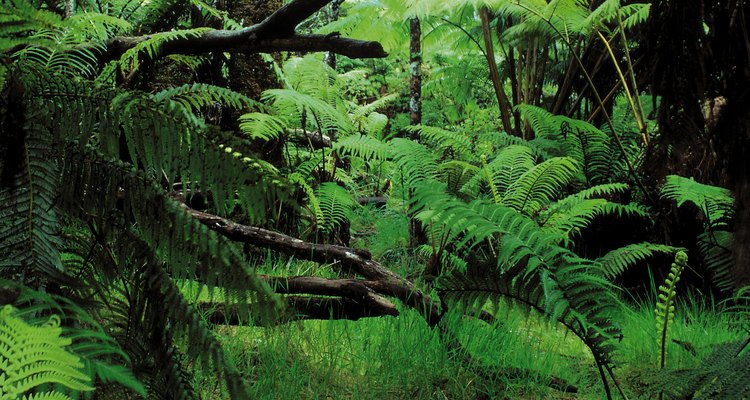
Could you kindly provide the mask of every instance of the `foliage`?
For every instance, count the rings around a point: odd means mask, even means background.
[[[713,275],[715,284],[724,290],[728,290],[735,286],[730,272],[733,262],[731,253],[732,243],[732,236],[730,223],[734,215],[734,198],[729,190],[714,186],[699,183],[694,180],[674,175],[666,177],[666,182],[662,189],[662,197],[676,202],[678,208],[686,203],[694,204],[701,212],[706,220],[703,223],[705,231],[697,239],[701,257],[707,268]]]
[[[676,296],[676,286],[680,279],[682,272],[687,264],[687,256],[685,252],[680,251],[675,254],[675,260],[666,279],[664,284],[659,286],[659,292],[658,296],[659,300],[656,304],[656,325],[658,332],[658,341],[660,348],[660,367],[665,368],[667,342],[669,329],[674,320],[675,306],[674,300]]]
[[[702,399],[725,398],[743,398],[750,395],[750,387],[745,377],[749,373],[750,357],[748,350],[748,339],[740,340],[721,344],[716,346],[711,354],[705,358],[699,367],[687,369],[665,371],[644,379],[650,385],[657,388],[670,398],[685,398]]]
[[[34,56],[33,48],[50,52],[50,45],[33,39],[45,35],[44,28],[67,33],[76,38],[64,51],[90,39],[94,48],[116,32],[109,21],[83,12],[77,17],[98,28],[92,31],[108,33],[96,37],[47,12],[30,12],[26,2],[4,4],[5,16],[14,20],[9,26],[25,26],[24,30],[2,32],[2,38],[22,38],[4,43],[24,46],[11,54],[12,61],[4,76],[2,149],[5,156],[0,163],[3,179],[0,189],[0,247],[2,275],[36,288],[58,285],[71,301],[93,311],[97,321],[108,321],[109,333],[130,357],[119,360],[145,382],[151,394],[174,398],[192,398],[191,379],[184,371],[191,362],[222,377],[227,392],[236,399],[246,396],[246,384],[226,361],[224,352],[195,309],[174,284],[173,279],[196,279],[222,292],[229,303],[238,305],[256,320],[272,320],[281,306],[269,287],[247,267],[237,247],[195,220],[171,198],[173,183],[179,179],[183,190],[211,192],[211,207],[223,214],[234,211],[236,205],[253,221],[265,220],[268,207],[284,197],[283,183],[274,168],[264,162],[247,157],[221,143],[201,115],[205,107],[219,101],[236,108],[253,104],[247,97],[209,85],[190,85],[153,94],[113,87],[107,79],[90,80],[76,61],[64,61],[75,69],[56,68],[49,60]],[[124,374],[118,365],[99,364],[96,374],[105,379]],[[81,337],[80,352],[98,339]],[[136,55],[122,60],[121,67],[133,66]],[[143,47],[155,54],[156,42]],[[8,7],[20,13],[9,14]],[[62,227],[70,232],[61,236]]]
[[[0,363],[0,397],[4,399],[20,398],[29,399],[71,399],[61,391],[35,391],[53,383],[71,390],[80,392],[94,390],[90,385],[90,378],[82,372],[83,365],[78,357],[65,350],[71,343],[71,339],[61,337],[60,318],[52,315],[47,322],[37,326],[30,325],[15,315],[15,308],[6,304],[0,311]]]

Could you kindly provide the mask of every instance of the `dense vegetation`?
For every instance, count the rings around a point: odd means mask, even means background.
[[[1,0],[0,15],[0,399],[137,398],[712,398],[750,398],[750,221],[748,169],[742,153],[750,149],[750,50],[746,17],[750,6],[741,0],[640,2],[563,0],[275,1],[73,1]]]

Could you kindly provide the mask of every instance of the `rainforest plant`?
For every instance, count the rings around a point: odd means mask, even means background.
[[[687,256],[685,252],[679,251],[676,255],[664,284],[659,286],[658,293],[658,299],[655,312],[656,316],[656,323],[658,334],[657,339],[660,351],[660,367],[665,368],[666,360],[668,337],[668,333],[674,320],[675,310],[676,287],[682,273],[687,264]]]

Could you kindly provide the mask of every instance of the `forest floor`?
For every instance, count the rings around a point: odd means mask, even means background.
[[[251,327],[217,326],[216,331],[229,357],[252,384],[252,398],[265,399],[601,399],[606,397],[590,352],[577,337],[563,327],[517,309],[493,310],[498,322],[493,325],[472,317],[448,317],[446,325],[470,356],[447,346],[438,329],[429,328],[421,316],[411,309],[402,309],[399,317],[364,318],[358,321],[301,321],[273,327]],[[649,300],[624,306],[618,319],[624,338],[617,345],[615,374],[629,398],[652,398],[653,392],[643,391],[643,380],[658,370],[659,352],[653,302]],[[670,335],[673,340],[667,350],[667,366],[671,368],[690,368],[698,365],[714,345],[744,337],[708,302],[689,301],[677,304],[677,314]],[[216,380],[198,373],[194,376],[202,398],[221,398]],[[293,265],[309,273],[317,267],[309,263],[286,262],[284,268]]]

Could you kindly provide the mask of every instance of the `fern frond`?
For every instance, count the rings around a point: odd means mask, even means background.
[[[534,158],[530,147],[518,145],[511,145],[502,149],[495,158],[484,166],[485,174],[478,173],[462,187],[461,191],[469,195],[479,195],[480,184],[491,185],[491,190],[499,194],[504,195],[514,182],[518,181],[522,175],[534,167]]]
[[[423,125],[408,126],[404,129],[409,132],[419,133],[422,143],[431,143],[444,152],[451,151],[454,159],[461,159],[470,162],[478,162],[479,160],[476,154],[475,147],[469,137],[465,134],[461,132],[455,132],[444,129]]]
[[[351,219],[352,209],[356,203],[352,195],[345,189],[333,182],[325,182],[319,186],[316,192],[316,196],[320,203],[320,210],[322,211],[321,220],[316,221],[318,229],[325,233],[331,232],[335,229]]]
[[[118,187],[123,189],[127,194],[123,207],[125,221],[136,224],[138,236],[166,261],[173,265],[181,266],[172,271],[174,278],[191,278],[199,275],[207,284],[251,292],[262,303],[279,308],[279,304],[270,288],[249,270],[233,245],[197,221],[174,201],[165,197],[162,190],[141,174],[132,172],[127,164],[105,160],[96,151],[78,151],[71,148],[63,173],[70,183],[61,190],[60,204],[72,215],[85,215],[109,216],[116,208]],[[90,187],[109,188],[99,191],[85,190]],[[273,315],[274,307],[265,309]],[[204,259],[206,255],[213,255],[208,259]],[[201,260],[201,264],[196,264],[196,260]]]
[[[668,175],[661,193],[663,197],[675,201],[678,207],[687,202],[693,203],[703,212],[708,221],[708,227],[712,228],[724,226],[733,214],[734,199],[731,191],[723,188],[709,185],[701,184],[692,179],[682,177],[675,175]]]
[[[557,157],[545,161],[528,170],[509,186],[502,200],[503,204],[529,215],[533,215],[538,212],[554,198],[559,195],[561,188],[571,182],[579,168],[573,159],[565,157]]]
[[[733,238],[733,233],[725,230],[709,230],[698,235],[698,247],[702,260],[705,264],[706,268],[711,272],[712,282],[720,289],[726,291],[731,291],[735,285],[735,278],[732,273],[732,268],[735,262],[732,256]]]
[[[438,164],[433,152],[423,145],[407,139],[398,138],[391,141],[391,145],[393,157],[396,167],[405,178],[408,185],[413,186],[419,182],[434,178],[438,176]]]
[[[162,32],[148,36],[147,38],[126,51],[121,57],[119,62],[123,69],[127,71],[135,70],[139,67],[142,55],[151,59],[156,59],[161,47],[168,42],[173,40],[199,37],[199,36],[213,29],[209,28],[201,27],[191,29]]]
[[[387,160],[390,156],[391,148],[388,144],[384,143],[372,136],[355,134],[339,140],[333,145],[333,149],[340,155],[349,155],[362,158],[366,160]]]
[[[4,371],[0,380],[0,394],[5,398],[18,398],[44,385],[56,384],[78,391],[89,391],[94,389],[90,386],[90,378],[81,371],[83,365],[79,358],[65,350],[71,343],[70,339],[61,337],[62,331],[59,317],[53,316],[40,326],[32,326],[16,316],[14,307],[6,304],[0,311],[0,371]]]
[[[587,273],[588,266],[573,264],[553,270],[541,265],[529,271],[529,265],[520,263],[500,274],[489,271],[478,272],[466,275],[454,274],[440,280],[441,299],[454,306],[463,309],[474,309],[482,307],[489,302],[496,303],[503,301],[527,311],[535,311],[550,319],[561,323],[578,337],[591,350],[598,365],[607,368],[611,367],[611,358],[615,348],[612,342],[621,332],[611,321],[611,316],[617,306],[617,301],[609,290],[610,284],[600,277]]]
[[[253,112],[244,114],[240,118],[240,126],[241,131],[247,134],[251,139],[260,139],[266,141],[278,139],[285,132],[288,127],[288,122],[281,118],[261,112]]]
[[[226,88],[202,83],[193,83],[184,85],[171,89],[164,90],[154,94],[154,99],[157,101],[169,100],[177,102],[192,112],[200,112],[202,108],[218,103],[230,108],[237,110],[257,107],[258,103],[246,96]]]
[[[657,253],[672,254],[684,250],[672,246],[642,242],[644,243],[631,244],[611,251],[596,260],[599,264],[601,273],[608,278],[612,279],[618,277],[626,270],[631,267],[652,257]]]
[[[293,116],[295,121],[302,121],[307,119],[307,122],[316,125],[314,129],[322,129],[323,131],[334,130],[348,133],[353,131],[353,127],[349,118],[339,110],[324,100],[317,97],[294,90],[288,89],[271,89],[263,92],[262,97],[263,102],[272,104],[275,110],[278,110],[279,115],[289,115]]]

